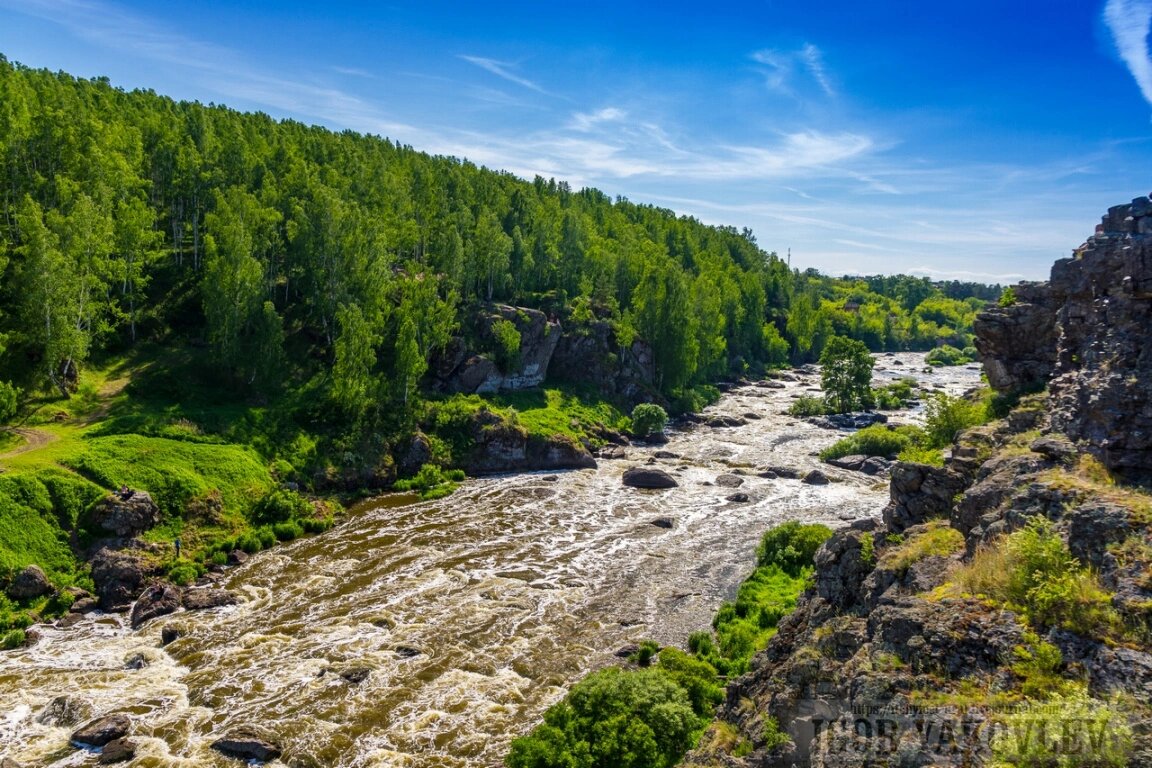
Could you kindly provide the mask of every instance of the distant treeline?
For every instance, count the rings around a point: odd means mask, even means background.
[[[101,77],[92,81],[25,67],[0,58],[0,377],[31,392],[74,387],[90,355],[118,354],[145,340],[200,349],[212,373],[261,397],[307,381],[339,408],[355,414],[374,407],[408,408],[434,352],[460,331],[475,305],[496,301],[541,308],[573,327],[597,321],[610,322],[621,347],[643,338],[653,349],[659,390],[666,396],[735,371],[814,360],[832,334],[858,338],[874,350],[923,349],[942,343],[967,346],[974,312],[999,289],[903,276],[836,279],[791,269],[774,254],[762,250],[749,230],[709,226],[674,212],[539,177],[528,181],[451,157],[432,156],[385,139],[165,98],[150,91],[124,92]]]

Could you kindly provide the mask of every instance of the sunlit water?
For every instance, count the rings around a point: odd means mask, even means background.
[[[41,724],[40,714],[56,696],[71,695],[95,715],[121,710],[133,715],[133,737],[140,745],[135,766],[235,766],[208,746],[232,725],[253,724],[275,736],[285,747],[284,763],[302,766],[496,766],[512,738],[526,731],[582,674],[613,661],[615,649],[646,637],[682,646],[689,632],[707,627],[715,610],[751,569],[757,539],[768,526],[793,519],[831,523],[878,515],[887,499],[886,481],[821,466],[836,481],[824,487],[755,476],[763,468],[783,465],[803,472],[821,465],[813,454],[840,436],[780,414],[794,397],[818,385],[818,376],[805,376],[781,389],[741,386],[706,413],[762,416],[736,428],[695,427],[674,433],[667,446],[630,447],[626,461],[601,460],[597,470],[473,479],[448,499],[408,506],[364,505],[333,531],[260,554],[227,574],[223,585],[242,595],[240,606],[163,617],[133,633],[119,615],[93,614],[72,629],[44,628],[35,646],[0,654],[0,752],[27,765],[92,765],[95,756],[67,745],[71,728]],[[923,373],[921,356],[880,357],[876,377],[885,381],[911,374],[924,384],[958,392],[978,384],[978,372],[970,367]],[[678,478],[679,488],[643,492],[621,486],[622,470],[645,463],[658,449],[679,455],[657,462]],[[160,628],[168,623],[181,627],[183,637],[161,649]],[[718,474],[744,471],[740,489],[713,485]],[[350,667],[369,668],[367,680],[351,684],[337,673]],[[149,663],[142,669],[125,669],[125,661],[142,652]],[[750,495],[747,504],[725,501],[737,489]],[[671,520],[671,529],[651,524],[659,517]]]

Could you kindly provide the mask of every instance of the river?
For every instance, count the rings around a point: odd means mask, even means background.
[[[221,585],[242,595],[239,606],[163,617],[133,633],[122,615],[94,613],[69,630],[42,626],[37,644],[0,655],[0,753],[26,766],[94,765],[95,755],[67,745],[72,728],[55,725],[41,714],[54,698],[67,696],[88,715],[129,712],[138,749],[134,766],[236,766],[208,746],[229,727],[252,723],[283,743],[286,765],[476,768],[500,765],[510,739],[529,730],[570,685],[591,670],[614,661],[614,650],[645,637],[682,646],[690,632],[708,627],[713,613],[750,571],[758,537],[768,527],[791,519],[832,524],[879,513],[887,499],[887,481],[823,466],[814,454],[840,435],[781,414],[794,397],[818,386],[818,375],[804,375],[776,390],[750,384],[729,392],[705,413],[760,416],[734,428],[691,427],[671,432],[667,446],[631,447],[625,460],[600,460],[597,470],[524,474],[469,480],[452,497],[398,507],[384,499],[355,508],[343,523],[325,534],[282,545],[228,571]],[[922,355],[879,356],[875,379],[886,381],[911,374],[923,385],[958,393],[978,384],[979,372],[972,366],[923,372]],[[677,455],[655,460],[679,480],[678,489],[643,491],[622,487],[622,470],[647,462],[657,450]],[[835,482],[822,486],[756,476],[770,466],[824,470]],[[715,485],[717,475],[741,471],[746,504],[725,500],[737,489]],[[163,625],[179,626],[182,637],[161,649]],[[353,684],[338,674],[354,667],[368,670],[367,679]],[[142,653],[145,666],[127,669],[126,662]],[[893,420],[914,421],[917,413],[901,412]]]

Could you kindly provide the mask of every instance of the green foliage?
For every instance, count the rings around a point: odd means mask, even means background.
[[[643,640],[639,645],[638,650],[628,657],[629,661],[636,664],[641,667],[648,667],[651,661],[661,650],[659,644],[651,640]]]
[[[0,650],[11,650],[22,646],[26,640],[26,636],[23,629],[12,629],[0,636]]]
[[[459,470],[450,470],[446,472],[436,465],[432,464],[424,464],[413,478],[397,480],[394,484],[393,489],[400,491],[414,491],[419,493],[424,500],[431,500],[444,497],[452,492],[464,478],[463,472]]]
[[[791,416],[804,417],[827,415],[832,412],[828,404],[824,398],[808,395],[801,395],[795,399],[789,407],[788,412]]]
[[[219,489],[226,509],[246,513],[270,487],[271,481],[266,465],[252,449],[234,445],[212,445],[136,435],[116,435],[86,440],[82,450],[64,460],[65,464],[105,488],[112,489],[123,485],[149,491],[165,516],[181,517],[188,501],[196,496]]]
[[[501,371],[507,373],[520,368],[521,334],[513,322],[504,319],[500,319],[493,322],[490,331],[493,339],[494,351],[496,362]]]
[[[1008,286],[1003,291],[998,301],[999,306],[1004,307],[1013,306],[1017,301],[1017,296],[1013,286]]]
[[[660,665],[632,671],[608,668],[594,673],[575,685],[563,701],[550,708],[544,715],[544,722],[528,735],[514,740],[505,761],[508,768],[669,768],[677,763],[698,737],[706,721],[694,711],[689,693],[677,683],[678,674]]]
[[[881,559],[881,566],[902,575],[915,563],[932,556],[951,556],[964,550],[964,537],[959,531],[949,525],[948,520],[934,520],[925,524],[926,528],[905,539],[888,542],[893,545],[885,549]]]
[[[859,455],[884,457],[895,456],[905,450],[912,444],[913,438],[908,427],[892,428],[883,424],[873,424],[842,439],[820,452],[820,458],[825,461],[851,455]]]
[[[956,573],[956,582],[968,592],[987,596],[1000,601],[1025,615],[1030,622],[1041,628],[1058,627],[1095,637],[1116,637],[1122,634],[1121,620],[1111,603],[1111,596],[1100,584],[1094,573],[1079,563],[1070,553],[1066,544],[1045,517],[1033,517],[1025,527],[1010,534],[992,547],[979,551],[973,561]]]
[[[873,396],[877,408],[884,410],[897,410],[907,407],[909,402],[914,398],[914,391],[918,384],[914,378],[904,377],[899,380],[879,388],[873,389]]]
[[[17,413],[20,391],[10,383],[5,381],[0,381],[0,424],[4,424],[10,421]]]
[[[305,531],[301,524],[293,520],[276,523],[272,524],[272,531],[277,541],[291,541],[304,535]]]
[[[933,366],[952,366],[961,365],[973,362],[976,358],[976,351],[974,347],[967,347],[962,350],[950,345],[945,344],[928,352],[924,359],[926,363]]]
[[[1063,658],[1058,647],[1042,639],[1033,632],[1026,632],[1023,637],[1024,642],[1013,649],[1010,668],[1014,674],[1021,678],[1020,692],[1027,698],[1039,701],[1046,700],[1054,695],[1073,692],[1077,684],[1062,676]]]
[[[826,344],[820,358],[821,369],[821,382],[825,398],[833,412],[840,413],[871,407],[873,403],[870,384],[874,361],[863,342],[834,335]]]
[[[253,507],[250,517],[253,523],[258,525],[284,523],[296,518],[304,518],[311,514],[311,504],[296,492],[284,489],[274,489],[265,494]]]
[[[831,528],[817,524],[803,524],[796,521],[789,521],[768,530],[762,538],[757,551],[757,565],[761,567],[772,565],[778,566],[790,576],[799,577],[812,565],[816,551],[832,534]]]
[[[203,566],[187,560],[182,559],[175,562],[168,568],[167,575],[168,579],[173,583],[182,586],[189,585],[205,572]]]
[[[974,402],[961,397],[954,397],[942,392],[936,392],[928,395],[925,407],[925,430],[927,434],[926,445],[933,448],[942,448],[952,444],[962,430],[985,423],[989,417],[987,406],[982,402]]]
[[[632,431],[637,437],[643,437],[654,434],[662,433],[667,423],[667,413],[660,405],[652,403],[640,403],[634,407],[631,415]]]
[[[773,717],[770,716],[765,718],[761,736],[765,749],[769,751],[787,744],[791,741],[786,731],[782,730],[778,721]]]

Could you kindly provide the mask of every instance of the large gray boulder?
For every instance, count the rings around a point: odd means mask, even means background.
[[[55,589],[45,573],[39,566],[34,564],[28,566],[19,572],[8,586],[6,590],[7,595],[14,600],[32,599],[53,593]]]
[[[164,583],[156,583],[150,587],[138,598],[131,611],[130,619],[132,628],[137,629],[151,619],[178,611],[182,604],[180,590],[170,584]]]
[[[159,521],[159,509],[147,491],[129,490],[123,493],[119,492],[110,495],[96,504],[92,511],[92,521],[100,528],[118,537],[129,537],[145,531],[154,526]]]
[[[623,474],[622,481],[625,486],[647,489],[665,489],[679,486],[677,481],[664,470],[652,467],[639,467],[626,470]]]

